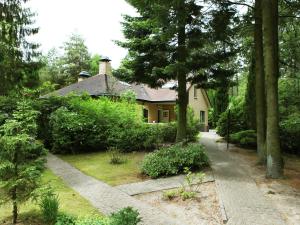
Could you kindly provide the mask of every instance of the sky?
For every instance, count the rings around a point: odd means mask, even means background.
[[[110,58],[113,67],[117,69],[122,59],[126,56],[127,51],[116,45],[112,40],[124,40],[122,33],[122,28],[121,23],[123,14],[135,15],[135,10],[123,0],[30,0],[27,4],[33,12],[37,13],[36,18],[36,24],[40,29],[38,34],[33,39],[41,44],[41,50],[44,54],[53,47],[58,47],[62,46],[63,42],[67,41],[71,34],[75,32],[82,35],[89,50],[92,54],[96,53]]]

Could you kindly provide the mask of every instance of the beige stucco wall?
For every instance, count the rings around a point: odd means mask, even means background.
[[[189,97],[189,101],[188,105],[194,110],[195,117],[200,120],[200,111],[205,111],[205,121],[206,131],[208,128],[208,114],[209,106],[207,101],[208,101],[205,97],[202,90],[201,89],[197,89],[197,96],[195,99],[194,94],[194,86],[193,86],[189,88],[188,93]],[[158,122],[158,109],[167,110],[169,110],[170,120],[171,121],[177,120],[176,119],[175,108],[175,104],[160,104],[144,102],[140,102],[138,103],[142,105],[142,107],[148,110],[148,123]]]
[[[169,113],[170,121],[174,121],[176,119],[175,110],[174,112],[175,106],[175,104],[163,104],[149,103],[145,102],[147,103],[139,103],[142,104],[144,108],[148,110],[148,122],[151,123],[155,122],[156,124],[158,121],[158,110],[160,109],[165,110],[169,110]]]
[[[208,129],[208,113],[209,107],[201,89],[197,89],[197,96],[195,99],[194,94],[194,84],[193,86],[189,88],[189,106],[194,110],[195,116],[198,119],[200,119],[200,111],[205,111],[205,125]]]

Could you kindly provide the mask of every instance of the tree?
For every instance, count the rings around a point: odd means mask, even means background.
[[[13,113],[13,117],[5,122],[5,124],[1,126],[0,147],[0,198],[4,203],[10,201],[13,206],[13,224],[17,224],[18,212],[18,205],[26,201],[32,197],[32,193],[39,185],[41,173],[44,167],[46,151],[41,143],[36,140],[37,130],[37,126],[35,121],[38,113],[31,109],[29,102],[24,100],[18,103],[17,110]]]
[[[215,40],[223,38],[218,29],[214,38],[208,30],[210,17],[204,18],[204,6],[197,1],[174,0],[168,1],[156,0],[151,2],[147,1],[128,0],[129,3],[137,9],[140,15],[135,17],[124,16],[123,31],[127,41],[117,43],[130,51],[121,69],[128,74],[131,81],[146,83],[153,87],[158,87],[172,79],[176,79],[178,82],[177,90],[178,94],[178,118],[177,141],[183,141],[186,137],[186,118],[188,98],[186,89],[187,82],[196,83],[205,72],[204,70],[225,60],[229,54],[223,48],[213,49],[209,52],[203,47]],[[223,14],[229,17],[224,20],[217,19],[213,22],[226,22],[230,21],[231,17],[225,7],[221,9],[229,14]],[[215,12],[215,17],[220,15]],[[214,67],[215,71],[219,66]]]
[[[99,64],[101,57],[99,54],[96,54],[92,56],[89,63],[90,70],[89,71],[92,76],[95,75],[99,74]]]
[[[54,84],[57,84],[57,89],[76,82],[81,71],[89,71],[93,75],[98,74],[99,68],[99,64],[100,56],[96,54],[91,58],[86,45],[85,46],[84,39],[78,34],[72,34],[69,40],[65,42],[63,46],[62,45],[63,52],[61,53],[55,48],[50,49],[46,55],[42,56],[42,60],[41,60],[44,64],[44,66],[39,72],[41,83],[47,82],[48,81]]]
[[[34,60],[39,53],[37,51],[38,45],[28,41],[28,37],[37,33],[39,28],[32,27],[34,14],[29,9],[24,6],[25,0],[17,0],[11,1],[5,0],[0,2],[0,72],[1,76],[0,91],[0,95],[6,94],[10,91],[19,88],[20,86],[33,87],[38,86],[38,74],[37,72],[41,65],[38,61]]]
[[[262,10],[262,0],[255,0],[254,16],[255,20],[254,31],[254,37],[255,59],[255,81],[256,109],[256,120],[257,142],[257,151],[259,159],[259,162],[264,164],[266,161],[266,114],[265,83],[264,61],[263,48],[263,43]]]
[[[88,49],[84,42],[84,39],[78,34],[73,33],[67,42],[65,42],[63,46],[64,54],[62,58],[63,70],[62,72],[65,77],[66,75],[66,84],[70,84],[76,82],[78,78],[79,73],[82,71],[89,71],[90,67],[90,55],[88,51]]]
[[[278,0],[262,0],[263,36],[264,61],[265,65],[266,85],[266,101],[267,109],[266,132],[267,165],[267,176],[273,178],[278,178],[282,175],[283,171],[283,160],[281,154],[280,144],[279,137],[279,119],[278,96],[279,63],[278,32]]]

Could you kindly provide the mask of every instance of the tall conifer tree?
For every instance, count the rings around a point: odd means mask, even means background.
[[[122,69],[127,68],[129,75],[131,81],[146,83],[153,87],[157,87],[162,85],[169,80],[174,79],[178,81],[177,92],[178,90],[178,120],[177,141],[181,141],[185,139],[186,135],[186,112],[188,100],[187,89],[187,82],[196,83],[207,79],[206,74],[216,70],[220,67],[219,63],[225,61],[231,53],[224,48],[211,48],[213,42],[223,38],[222,34],[227,25],[220,31],[214,22],[229,22],[232,15],[223,7],[224,15],[213,11],[213,19],[219,16],[217,20],[213,20],[210,15],[203,13],[208,11],[204,5],[200,5],[199,1],[193,0],[172,0],[168,1],[158,0],[149,1],[143,0],[126,0],[137,9],[139,16],[134,17],[124,16],[123,31],[127,40],[124,42],[118,42],[119,46],[129,49],[129,54],[124,63]]]

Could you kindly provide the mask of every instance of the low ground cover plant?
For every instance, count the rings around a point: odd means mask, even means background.
[[[246,131],[241,131],[230,135],[230,139],[229,137],[230,142],[237,144],[243,147],[256,147],[256,139],[257,139],[256,135],[256,131],[254,130],[244,130]]]
[[[184,145],[180,143],[169,147],[164,147],[149,154],[145,156],[144,160],[143,160],[141,169],[143,173],[148,175],[152,178],[156,178],[164,176],[170,176],[182,173],[184,172],[184,168],[187,167],[192,170],[196,170],[201,169],[209,165],[209,161],[207,156],[202,145],[196,144],[192,144]]]
[[[59,207],[59,200],[57,195],[52,192],[50,192],[42,196],[39,204],[42,215],[44,222],[51,225],[55,223],[57,219]]]
[[[107,217],[95,216],[91,216],[83,218],[77,218],[67,214],[61,214],[57,217],[57,221],[54,225],[136,225],[140,223],[141,222],[141,218],[139,215],[138,211],[130,207],[127,207],[115,213],[113,213],[109,216]]]
[[[196,196],[199,191],[200,186],[203,182],[203,180],[205,176],[205,174],[201,172],[197,173],[192,173],[187,166],[184,170],[184,171],[186,174],[185,178],[185,182],[183,183],[181,188],[173,190],[168,190],[163,192],[163,199],[166,200],[172,200],[177,197],[180,197],[183,201],[196,197]]]
[[[126,158],[125,157],[120,151],[120,150],[114,147],[110,147],[108,151],[110,159],[110,164],[121,164],[126,162]]]

